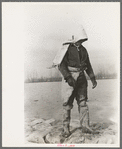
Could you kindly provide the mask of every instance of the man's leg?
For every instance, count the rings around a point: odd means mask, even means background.
[[[64,109],[63,114],[63,130],[62,134],[64,137],[68,137],[71,133],[70,132],[70,118],[71,110],[68,110]]]
[[[79,114],[80,124],[82,128],[82,132],[84,133],[88,133],[97,134],[100,133],[93,130],[89,127],[89,112],[88,105],[86,103],[87,97],[87,93],[86,95],[87,91],[87,88],[80,88],[79,90],[78,88],[77,96],[76,100],[77,99]]]
[[[73,105],[74,97],[75,95],[73,91],[74,91],[73,87],[69,86],[66,82],[62,82],[62,91],[63,105],[63,130],[62,134],[64,137],[68,137],[71,133],[70,132],[70,124],[71,112],[72,107],[73,109]]]

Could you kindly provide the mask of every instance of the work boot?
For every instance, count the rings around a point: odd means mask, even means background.
[[[71,133],[69,128],[70,126],[70,116],[71,110],[68,110],[64,109],[63,120],[63,129],[62,136],[66,138],[70,136]]]
[[[89,112],[87,104],[86,106],[82,107],[80,106],[79,110],[80,112],[80,123],[82,128],[82,132],[85,133],[95,134],[99,134],[99,132],[97,131],[95,131],[89,127]]]
[[[63,129],[62,136],[66,138],[70,136],[71,134],[70,130],[69,129],[69,124],[63,124]]]

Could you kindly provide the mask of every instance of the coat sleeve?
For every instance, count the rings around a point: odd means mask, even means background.
[[[68,77],[69,78],[71,75],[68,69],[67,60],[67,53],[66,53],[61,63],[58,67],[59,70],[63,76],[66,81]]]
[[[87,52],[87,57],[86,61],[87,67],[86,72],[87,74],[90,78],[92,82],[96,80],[95,77],[92,67],[90,61],[88,53]]]

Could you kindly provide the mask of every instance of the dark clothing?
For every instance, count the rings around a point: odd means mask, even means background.
[[[78,105],[78,109],[80,116],[80,122],[82,129],[83,130],[90,133],[94,133],[94,132],[89,126],[89,112],[87,104],[86,105],[87,99],[87,85],[88,87],[87,81],[84,72],[85,70],[94,85],[95,80],[95,76],[91,65],[87,51],[82,45],[78,48],[72,44],[72,45],[70,44],[66,53],[59,67],[59,69],[64,79],[62,79],[62,95],[64,112],[63,116],[64,134],[69,135],[70,114],[73,107],[74,98],[75,99],[76,99]],[[75,82],[75,85],[72,85],[72,82]]]
[[[73,45],[69,45],[67,52],[64,57],[59,67],[59,69],[64,78],[65,79],[70,76],[71,76],[69,69],[68,71],[68,66],[74,67],[79,69],[83,71],[85,70],[88,75],[92,80],[95,79],[94,73],[92,67],[90,63],[89,57],[86,49],[82,45],[77,49],[78,48]],[[80,79],[79,80],[80,82]]]
[[[87,81],[83,81],[85,82],[81,84],[78,84],[77,86],[73,91],[69,98],[68,102],[64,103],[65,106],[65,104],[71,106],[72,108],[73,104],[75,98],[76,100],[78,105],[81,105],[79,104],[83,101],[86,101],[86,103],[88,98],[87,95]]]

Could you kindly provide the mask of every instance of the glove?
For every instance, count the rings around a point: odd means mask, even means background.
[[[91,79],[93,85],[92,88],[93,90],[97,85],[97,80],[96,82],[95,77]]]
[[[70,77],[66,78],[66,82],[70,85],[69,86],[75,87],[75,83],[76,83],[74,78],[72,76],[68,76]]]

